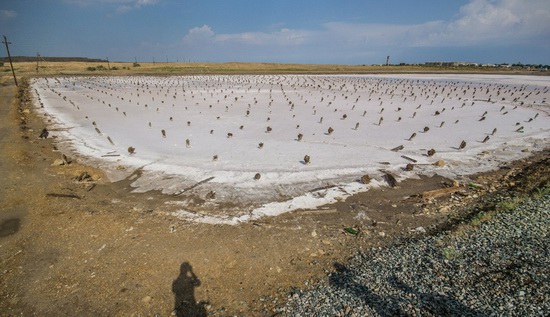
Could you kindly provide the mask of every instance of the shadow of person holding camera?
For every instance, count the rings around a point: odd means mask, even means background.
[[[183,262],[180,267],[180,275],[172,282],[172,292],[174,293],[175,301],[173,315],[180,317],[186,316],[201,317],[207,316],[205,305],[208,304],[203,301],[197,302],[194,295],[195,288],[201,285],[200,281],[193,271],[191,265],[187,262]]]

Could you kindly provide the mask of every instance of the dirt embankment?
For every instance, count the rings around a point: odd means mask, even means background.
[[[79,164],[79,159],[57,150],[54,132],[45,139],[38,138],[46,124],[33,110],[29,94],[8,84],[0,88],[0,227],[0,311],[7,316],[21,315],[58,316],[68,315],[89,316],[169,315],[177,308],[177,315],[228,315],[239,314],[263,316],[271,313],[274,306],[283,301],[292,287],[303,287],[323,277],[335,261],[341,262],[358,250],[391,241],[393,237],[403,234],[420,234],[448,223],[448,218],[463,219],[453,211],[460,206],[474,203],[485,194],[504,188],[537,188],[548,176],[548,151],[496,171],[472,177],[481,187],[469,187],[434,198],[421,196],[428,191],[449,188],[453,181],[438,177],[404,181],[398,188],[373,190],[316,211],[301,211],[238,226],[216,226],[184,222],[169,215],[164,204],[168,198],[157,192],[138,194],[131,193],[130,178],[114,184],[107,182],[99,169]]]

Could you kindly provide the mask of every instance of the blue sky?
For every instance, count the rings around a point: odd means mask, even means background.
[[[109,0],[1,0],[0,5],[0,31],[9,38],[12,55],[73,56],[96,58],[108,58],[113,61],[155,61],[230,62],[326,63],[335,64],[383,64],[389,54],[391,63],[421,63],[427,61],[467,61],[485,63],[520,63],[550,64],[550,0],[544,0],[375,0]]]

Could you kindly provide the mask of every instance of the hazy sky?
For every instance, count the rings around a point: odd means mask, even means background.
[[[383,64],[389,54],[391,63],[416,63],[428,61],[468,61],[486,63],[523,63],[550,64],[550,0],[264,0],[0,0],[0,31],[9,38],[11,55],[73,56],[96,58],[108,58],[112,61],[167,61],[224,62],[236,61],[251,62],[365,64]],[[6,56],[5,50],[1,49],[0,56]]]

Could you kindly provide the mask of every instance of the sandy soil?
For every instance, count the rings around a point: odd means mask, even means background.
[[[358,250],[387,243],[401,234],[415,234],[414,229],[420,227],[428,229],[447,220],[453,213],[447,204],[462,205],[475,200],[484,191],[464,188],[465,194],[426,201],[417,196],[426,191],[448,187],[453,181],[439,177],[405,181],[394,189],[387,188],[366,192],[318,210],[304,210],[237,226],[212,225],[189,223],[170,216],[164,203],[168,198],[157,192],[138,194],[130,193],[129,180],[109,184],[100,170],[80,164],[78,158],[68,158],[71,164],[51,165],[64,154],[56,150],[55,140],[37,138],[45,124],[31,109],[30,103],[16,103],[17,87],[6,85],[0,88],[0,277],[0,311],[7,316],[23,315],[52,316],[170,316],[177,305],[186,316],[221,315],[270,316],[274,306],[282,302],[292,287],[304,287],[326,275],[335,260],[341,262]],[[548,157],[546,152],[491,173],[472,176],[472,180],[485,184],[484,190],[493,191],[499,186],[512,186],[506,179],[524,167]],[[355,228],[360,234],[347,234],[343,228]]]

